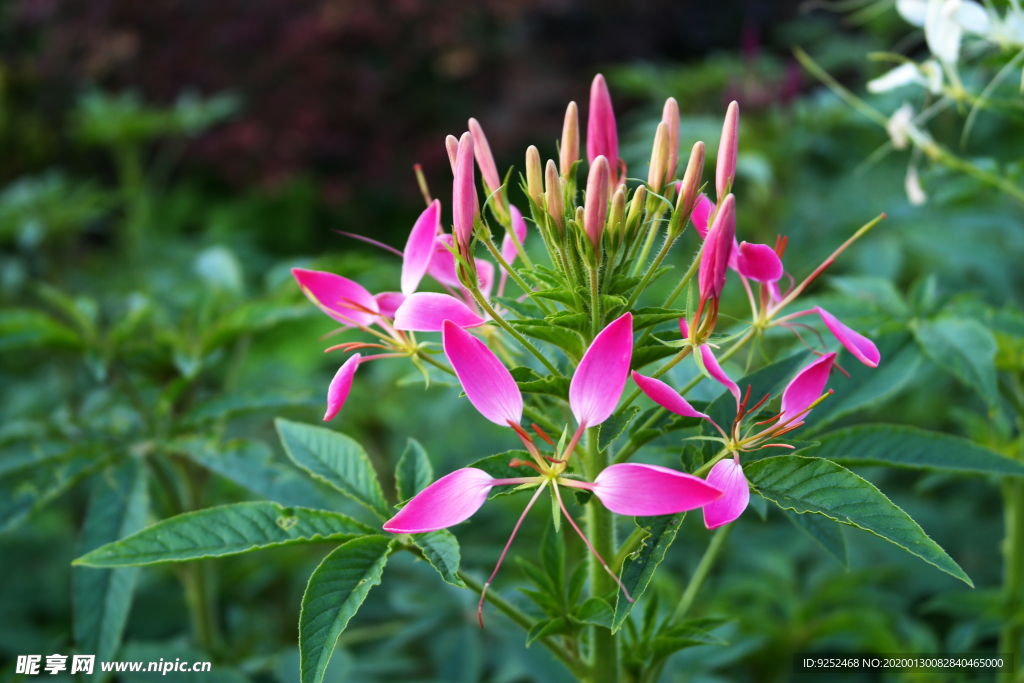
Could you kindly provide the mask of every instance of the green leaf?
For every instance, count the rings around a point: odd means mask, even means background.
[[[529,299],[525,299],[521,302],[513,297],[504,297],[492,296],[490,300],[513,312],[519,319],[535,319],[540,318],[544,315],[541,310],[534,302]],[[536,292],[536,296],[543,296],[543,292]]]
[[[433,532],[414,535],[412,540],[423,552],[426,559],[438,572],[446,583],[462,588],[467,587],[457,574],[460,563],[460,548],[456,537],[445,529]]]
[[[608,602],[603,599],[595,597],[591,597],[580,605],[573,617],[577,622],[599,626],[606,628],[611,629],[613,625],[614,614],[612,608]]]
[[[136,566],[168,562],[177,562],[245,553],[253,550],[290,544],[342,540],[375,533],[374,529],[341,514],[323,510],[287,507],[271,502],[258,501],[219,506],[182,514],[159,522],[119,541],[102,546],[76,559],[73,564],[100,567]]]
[[[681,318],[686,315],[685,311],[677,309],[669,309],[657,307],[645,307],[633,311],[634,331],[640,330],[666,322],[673,321],[677,321]]]
[[[794,525],[813,539],[830,555],[845,568],[849,567],[846,538],[841,525],[826,517],[814,514],[798,514],[784,509],[784,513]]]
[[[564,537],[559,531],[557,523],[550,526],[546,524],[541,543],[541,549],[542,563],[544,570],[551,582],[554,596],[564,607],[566,590],[565,581],[565,554]],[[553,493],[555,487],[550,487]]]
[[[318,315],[317,309],[304,303],[296,304],[257,300],[245,303],[221,317],[213,327],[205,332],[201,344],[202,356],[207,354],[242,335],[266,330],[283,323]]]
[[[290,465],[275,462],[270,448],[263,441],[235,440],[224,442],[197,436],[177,438],[166,446],[169,451],[183,454],[193,461],[222,477],[266,499],[288,506],[301,506],[326,509],[336,507],[343,498],[326,487],[322,487]]]
[[[301,407],[319,406],[320,402],[307,395],[299,395],[266,393],[252,396],[230,395],[204,402],[195,408],[188,416],[189,420],[201,422],[233,418],[250,413],[263,411]]]
[[[555,617],[557,618],[542,621],[535,623],[528,633],[526,643],[527,647],[540,638],[551,635],[566,635],[572,632],[569,622],[563,617]]]
[[[518,366],[510,371],[517,384],[522,392],[544,394],[553,396],[568,401],[568,393],[571,380],[564,377],[542,376],[527,366]]]
[[[576,303],[573,293],[563,288],[555,289],[544,289],[536,292],[536,296],[543,298],[552,300],[562,304],[568,308],[572,309]]]
[[[802,514],[811,513],[823,515],[836,521],[868,531],[904,549],[945,572],[971,585],[971,580],[955,562],[921,529],[919,525],[870,483],[845,468],[828,460],[798,456],[779,456],[752,462],[745,467],[745,473],[749,481],[761,495],[783,508]]]
[[[338,638],[361,605],[370,589],[379,584],[391,544],[391,539],[376,535],[354,539],[337,548],[326,557],[312,574],[302,599],[299,627],[299,640],[301,683],[321,683]]]
[[[139,569],[135,567],[124,567],[109,569],[74,567],[72,573],[72,594],[74,635],[80,651],[95,654],[102,662],[111,660],[118,649],[129,613]],[[119,467],[106,470],[96,478],[81,536],[80,552],[87,553],[105,544],[128,536],[145,527],[148,511],[148,496],[146,470],[140,462],[130,459]]]
[[[51,347],[76,348],[82,346],[82,338],[75,330],[43,312],[30,309],[9,309],[0,312],[0,351],[9,351],[25,348],[44,348]]]
[[[552,325],[572,330],[579,333],[585,333],[589,330],[590,322],[590,318],[588,314],[582,313],[575,313],[571,311],[559,311],[550,315],[546,316],[545,320]]]
[[[728,645],[728,642],[704,629],[687,623],[683,623],[664,630],[660,632],[652,638],[650,645],[653,661],[657,662],[682,649],[705,645],[716,645],[721,646]]]
[[[639,370],[649,364],[668,357],[676,355],[680,349],[663,344],[661,341],[677,341],[678,335],[673,338],[666,340],[662,340],[656,335],[652,335],[648,341],[643,344],[634,347],[631,363],[631,369]]]
[[[563,350],[572,358],[581,358],[584,352],[583,339],[579,334],[566,328],[554,326],[544,320],[528,321],[509,321],[513,328],[523,334],[553,345]]]
[[[620,578],[633,600],[639,600],[649,584],[657,567],[661,563],[677,534],[685,514],[646,517],[636,517],[635,522],[638,527],[645,530],[647,534],[638,550],[626,557],[621,571]],[[628,601],[620,590],[617,595],[613,626],[613,633],[619,630],[635,604]]]
[[[629,425],[632,420],[640,413],[641,409],[639,406],[629,406],[625,411],[615,413],[599,426],[599,432],[598,445],[599,451],[603,451],[623,433]]]
[[[828,279],[830,284],[845,295],[868,302],[882,311],[899,320],[908,319],[909,313],[908,305],[889,279],[867,276],[835,276]]]
[[[995,362],[997,344],[991,331],[978,321],[967,318],[947,317],[932,321],[919,321],[914,327],[915,335],[925,354],[968,386],[974,388],[990,406],[998,405],[999,399]]]
[[[848,466],[865,465],[880,465],[903,468],[945,471],[960,473],[1024,476],[1024,464],[963,438],[906,426],[880,424],[876,425],[860,425],[838,430],[819,436],[820,446],[809,454]]]
[[[346,435],[324,428],[277,418],[275,424],[286,452],[297,465],[316,479],[332,486],[384,519],[391,516],[375,472],[366,453],[358,443]]]
[[[396,466],[396,488],[399,501],[407,501],[424,489],[433,481],[434,476],[432,466],[424,448],[416,439],[408,438],[407,447]]]
[[[508,463],[515,459],[532,462],[532,458],[528,452],[523,450],[512,450],[483,458],[472,463],[468,467],[481,469],[495,478],[514,478],[524,476],[524,470],[510,467]],[[516,489],[516,485],[506,485],[493,487],[488,495],[488,499],[513,493]],[[526,470],[527,474],[536,474],[531,470]]]

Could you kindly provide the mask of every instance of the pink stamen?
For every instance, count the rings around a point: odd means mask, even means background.
[[[586,422],[580,424],[566,448],[565,452],[561,457],[561,461],[568,461],[586,428]]]
[[[504,558],[507,553],[516,534],[527,514],[545,487],[540,486],[527,505],[515,526],[506,544],[494,570],[483,588],[478,606],[478,619],[481,629],[483,629],[482,612],[484,602],[487,590],[498,572]],[[514,481],[512,480],[496,480],[496,482],[507,481]]]
[[[395,248],[380,242],[364,236],[347,232],[335,230],[336,233],[358,240],[368,243],[393,253],[404,258],[403,252]]]
[[[608,574],[614,579],[621,589],[626,598],[630,603],[634,602],[626,588],[619,578],[609,567],[603,559],[592,546],[590,542],[578,527],[569,514],[560,495],[559,487],[557,484],[553,484],[556,497],[562,511],[571,525],[584,542],[590,551],[597,559]]]

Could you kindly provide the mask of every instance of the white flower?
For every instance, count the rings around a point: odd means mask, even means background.
[[[910,24],[924,28],[926,41],[932,54],[944,62],[952,64],[958,60],[963,31],[985,37],[992,29],[992,21],[985,8],[973,0],[897,0],[896,7],[901,16]]]
[[[913,126],[914,111],[913,107],[910,103],[906,102],[895,111],[889,119],[886,125],[886,129],[892,141],[894,148],[898,150],[906,149],[910,135],[910,130]]]
[[[886,92],[906,85],[913,84],[925,85],[927,83],[915,63],[907,62],[868,82],[867,87],[868,92],[877,93]]]
[[[927,196],[920,183],[916,167],[912,163],[908,168],[905,181],[905,188],[909,202],[915,206],[923,205],[927,200]]]

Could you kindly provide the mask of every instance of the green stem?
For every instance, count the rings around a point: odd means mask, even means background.
[[[598,279],[598,272],[599,265],[595,264],[590,270],[591,292],[591,338],[596,337],[600,329],[601,316]]]
[[[214,655],[220,651],[222,642],[216,618],[214,601],[209,580],[209,564],[201,562],[194,562],[179,565],[179,577],[183,585],[193,633],[197,645],[206,652]]]
[[[491,238],[487,235],[486,239],[481,240],[492,255],[497,260],[499,264],[521,288],[541,309],[546,315],[552,312],[548,307],[548,303],[541,298],[536,296],[534,291],[504,259]],[[525,252],[520,251],[525,256]]]
[[[1009,612],[1005,615],[999,639],[998,654],[1011,654],[1019,661],[1020,645],[1024,626],[1020,618],[1022,603],[1024,599],[1024,481],[1017,479],[1007,479],[1003,485],[1005,517],[1005,537],[1003,543],[1004,563],[1003,604]],[[1013,672],[1001,672],[999,679],[1000,683],[1011,683],[1014,679]]]
[[[504,329],[524,347],[529,351],[555,376],[561,377],[562,375],[548,359],[530,342],[521,334],[517,331],[494,310],[483,296],[478,287],[470,290],[473,297],[482,308],[492,319],[496,323]]]
[[[728,524],[719,528],[714,534],[697,568],[691,578],[672,616],[670,623],[676,623],[683,619],[692,605],[698,592],[701,587],[724,544],[733,524]]]
[[[651,221],[643,247],[638,257],[634,263],[631,275],[635,277],[639,272],[646,260],[652,247],[658,231],[658,217]]]
[[[670,308],[677,298],[681,295],[696,273],[698,269],[703,249],[703,241],[689,268],[663,305],[664,308]],[[637,346],[641,345],[653,334],[654,326],[648,328],[636,343]]]
[[[421,359],[438,368],[450,374],[455,375],[454,370],[437,360],[430,354],[425,353],[419,350],[416,355]]]
[[[618,640],[609,629],[593,625],[591,635],[591,680],[595,683],[619,683],[619,663]],[[589,539],[598,555],[609,558],[615,558],[615,528],[612,514],[595,496],[586,507],[586,521]],[[584,464],[587,477],[592,482],[608,464],[606,452],[598,451],[598,427],[587,429],[586,455]],[[592,597],[603,596],[618,590],[617,582],[605,571],[598,559],[591,554],[588,568]]]
[[[487,601],[511,620],[528,632],[534,625],[534,620],[503,598],[494,590],[488,590],[486,597]],[[545,636],[537,640],[543,645],[579,679],[583,679],[585,675],[583,664],[566,649],[549,636]],[[469,588],[479,594],[483,593],[484,585],[465,572],[460,570],[457,574]]]
[[[646,287],[664,259],[677,238],[678,234],[670,234],[666,238],[665,242],[659,252],[651,266],[647,271],[639,284],[638,284],[626,305],[626,309],[631,309],[640,295]]]

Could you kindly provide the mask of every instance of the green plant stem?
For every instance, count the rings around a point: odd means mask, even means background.
[[[416,355],[421,359],[438,368],[450,374],[455,375],[455,373],[453,369],[435,359],[432,355],[422,352],[418,352]]]
[[[533,290],[505,260],[489,235],[486,239],[482,240],[485,246],[499,264],[521,288],[541,309],[546,315],[552,312],[548,307],[547,303],[541,297],[537,297]],[[525,256],[525,252],[521,250],[519,252]]]
[[[1003,485],[1005,524],[1005,535],[1003,543],[1004,563],[1003,594],[1002,602],[1008,612],[1003,616],[1003,625],[1000,633],[998,650],[1000,654],[1012,654],[1013,658],[1019,661],[1020,645],[1024,628],[1020,617],[1022,604],[1024,600],[1024,482],[1018,479],[1008,478]],[[999,679],[1000,683],[1011,683],[1014,679],[1013,672],[1001,672]]]
[[[619,683],[619,663],[618,640],[609,629],[592,625],[590,670],[592,683]],[[615,529],[613,515],[594,496],[586,506],[586,521],[589,540],[600,557],[615,558]],[[606,452],[598,451],[598,427],[587,429],[586,455],[584,464],[587,477],[592,482],[608,464]],[[589,565],[588,569],[592,596],[602,596],[618,590],[617,584],[592,554],[588,559]]]
[[[214,655],[220,651],[222,643],[215,612],[215,606],[208,575],[210,567],[205,562],[192,562],[179,565],[179,577],[183,585],[194,638],[198,646],[206,652]]]
[[[500,611],[512,621],[528,632],[533,626],[535,621],[503,598],[494,590],[488,590],[485,600]],[[543,645],[579,679],[585,678],[585,670],[582,663],[566,649],[548,635],[537,640]],[[467,586],[478,594],[483,593],[484,585],[465,572],[460,570],[457,574]]]
[[[651,250],[658,231],[658,218],[651,221],[647,235],[640,253],[634,264],[631,275],[635,277],[639,272],[647,258]]]
[[[670,623],[676,623],[685,617],[723,546],[733,525],[728,524],[719,528],[714,534],[697,568],[691,578],[672,616]]]
[[[678,230],[675,234],[669,234],[654,261],[639,284],[638,284],[626,305],[626,309],[631,309],[640,295],[644,290],[668,253],[668,252],[678,237]]]
[[[473,297],[482,308],[498,325],[504,329],[524,347],[529,351],[554,375],[560,377],[562,376],[555,366],[531,343],[521,334],[517,331],[494,310],[483,296],[478,287],[470,290]]]
[[[601,316],[599,288],[598,283],[598,272],[599,265],[595,264],[590,270],[591,298],[591,338],[596,337],[600,329]]]

